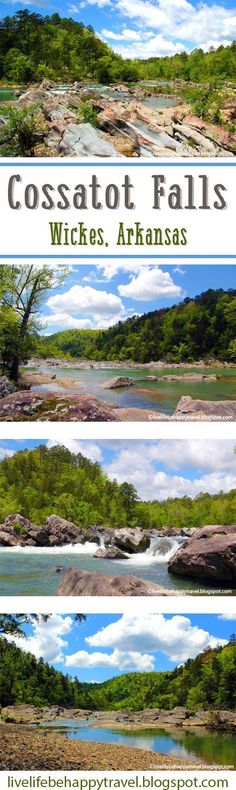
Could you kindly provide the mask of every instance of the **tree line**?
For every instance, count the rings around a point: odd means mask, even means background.
[[[20,450],[11,457],[5,458],[0,462],[0,519],[2,523],[10,513],[19,513],[38,525],[44,524],[47,517],[53,513],[86,529],[91,526],[112,527],[142,527],[146,529],[170,527],[183,528],[200,527],[206,524],[227,524],[234,523],[236,506],[236,489],[226,493],[214,494],[202,493],[194,499],[187,497],[168,498],[164,501],[158,501],[158,489],[154,490],[152,501],[141,501],[134,486],[128,482],[118,484],[116,479],[110,480],[97,462],[93,462],[80,453],[76,454],[61,446],[48,448],[43,444],[34,449]]]
[[[37,13],[24,9],[11,16],[5,17],[0,24],[1,55],[0,60],[0,79],[5,79],[10,83],[27,83],[47,78],[52,80],[77,81],[95,80],[102,83],[109,82],[137,80],[137,71],[135,65],[124,60],[113,52],[108,45],[96,35],[92,26],[87,26],[70,18],[63,18],[57,13],[44,17]]]
[[[0,61],[0,78],[5,79],[10,83],[22,83],[40,80],[45,77],[54,80],[70,81],[77,80],[95,80],[104,84],[120,81],[135,81],[139,79],[176,80],[213,83],[225,80],[235,80],[236,66],[236,46],[235,42],[225,47],[221,45],[215,50],[212,46],[206,54],[201,48],[196,48],[189,54],[185,52],[169,57],[153,57],[146,60],[125,59],[114,53],[110,47],[96,35],[92,26],[78,22],[71,18],[61,18],[58,12],[46,17],[24,9],[11,16],[6,16],[0,23],[1,52]]]
[[[0,706],[5,707],[9,705],[32,704],[39,707],[56,704],[61,706],[95,710],[141,710],[147,708],[163,708],[170,711],[177,706],[185,706],[194,711],[200,707],[206,710],[222,709],[234,711],[236,702],[236,638],[233,634],[230,641],[226,646],[213,649],[208,648],[194,659],[190,659],[183,665],[171,671],[143,673],[128,673],[99,684],[81,683],[78,678],[73,679],[52,667],[41,658],[37,659],[29,653],[23,651],[2,637],[0,641]]]
[[[162,308],[137,317],[135,315],[105,330],[66,330],[38,340],[37,353],[43,356],[53,356],[68,355],[74,358],[82,357],[86,359],[132,361],[144,363],[156,360],[165,360],[169,362],[187,362],[213,357],[220,360],[236,361],[236,289],[225,290],[221,289],[209,289],[194,298],[186,298],[180,303],[169,308]]]
[[[169,362],[187,362],[213,357],[219,360],[236,362],[236,289],[209,289],[194,298],[186,298],[180,303],[169,308],[162,308],[140,316],[133,316],[105,330],[67,330],[48,336],[41,336],[39,332],[42,326],[40,319],[40,309],[48,293],[56,286],[61,288],[69,273],[67,267],[32,264],[23,266],[15,265],[1,265],[0,270],[0,372],[6,374],[17,384],[19,380],[20,367],[34,354],[44,358],[49,356],[101,360],[133,361],[143,363],[159,360]]]

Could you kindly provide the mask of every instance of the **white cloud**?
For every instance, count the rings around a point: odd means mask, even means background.
[[[236,613],[225,613],[218,616],[219,621],[220,620],[229,621],[236,621]]]
[[[68,6],[68,13],[73,14],[78,14],[80,10],[80,8],[74,4],[72,4]]]
[[[125,317],[125,311],[120,297],[104,290],[98,290],[90,286],[74,285],[67,291],[62,294],[56,294],[48,299],[46,303],[47,307],[52,311],[52,314],[44,317],[47,326],[63,328],[76,328],[80,329],[101,328],[106,328],[116,323],[121,319]]]
[[[108,30],[104,28],[101,32],[101,35],[106,38],[113,41],[113,40],[117,41],[122,40],[138,41],[139,42],[142,38],[141,34],[138,32],[134,30],[126,28],[124,28],[118,33],[116,33],[110,30]]]
[[[173,297],[180,298],[183,294],[181,287],[174,283],[170,274],[162,270],[157,266],[149,268],[145,266],[137,275],[132,277],[130,283],[118,286],[118,291],[122,297],[143,301],[148,301],[162,297],[171,298]]]
[[[148,652],[159,651],[165,654],[172,662],[179,662],[195,657],[207,647],[213,648],[219,645],[226,644],[227,640],[212,636],[208,631],[193,625],[188,617],[180,615],[176,615],[169,619],[160,614],[147,613],[137,615],[125,614],[117,621],[108,625],[93,635],[86,638],[86,641],[90,647],[112,648],[114,650],[131,651],[139,651],[144,650]]]
[[[48,662],[53,662],[57,663],[63,661],[63,651],[67,648],[68,644],[67,640],[65,639],[66,635],[70,633],[73,625],[73,619],[69,616],[64,617],[58,614],[51,616],[47,622],[44,622],[41,617],[39,621],[33,624],[33,635],[28,637],[23,637],[7,635],[5,637],[8,641],[13,642],[23,651],[32,653],[37,659],[41,657]]]
[[[81,453],[87,458],[94,462],[102,462],[102,451],[99,445],[94,442],[79,441],[79,440],[67,438],[63,435],[60,441],[57,441],[53,439],[49,439],[47,443],[48,448],[61,444],[65,447],[71,452],[76,454]]]
[[[187,496],[194,498],[203,492],[215,494],[221,491],[227,492],[235,488],[236,470],[236,457],[233,452],[235,442],[224,442],[220,440],[205,442],[198,440],[184,441],[162,440],[158,442],[143,443],[123,445],[112,461],[104,464],[104,468],[110,479],[116,478],[119,484],[127,480],[134,485],[140,497],[147,500],[155,499],[162,501],[168,498]],[[171,474],[171,470],[182,470],[186,468],[186,472],[179,475]],[[168,471],[159,470],[157,464],[158,462],[164,465]],[[197,470],[192,480],[189,468]],[[207,473],[203,474],[204,469]]]
[[[71,655],[66,657],[66,666],[75,666],[81,668],[105,667],[122,670],[131,671],[133,670],[145,672],[152,671],[154,668],[154,657],[137,651],[125,651],[115,649],[111,654],[99,652],[88,653],[87,651],[79,651]]]
[[[185,467],[191,467],[199,469],[216,470],[222,472],[226,469],[230,470],[236,474],[236,455],[234,451],[236,444],[235,440],[210,440],[206,441],[199,439],[194,439],[190,440],[177,440],[161,440],[158,442],[154,442],[147,445],[149,458],[158,460],[175,470]]]
[[[12,457],[16,451],[15,450],[11,450],[0,446],[0,460],[4,460],[4,458]]]
[[[193,3],[187,0],[113,0],[112,9],[120,18],[129,23],[128,31],[133,29],[141,35],[142,43],[137,40],[132,44],[131,38],[127,36],[127,43],[122,46],[122,33],[120,37],[121,43],[115,46],[115,50],[125,57],[139,57],[143,58],[153,56],[174,54],[188,49],[190,43],[190,49],[197,47],[206,50],[211,46],[217,47],[221,44],[226,45],[232,42],[236,37],[236,7],[225,8],[221,1],[210,4],[203,2]],[[110,0],[86,0],[89,5],[111,5]],[[118,40],[119,31],[109,31],[111,40]],[[149,41],[145,42],[143,33],[148,31],[152,33]]]

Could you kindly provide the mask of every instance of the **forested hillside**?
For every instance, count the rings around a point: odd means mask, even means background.
[[[99,464],[89,460],[80,453],[76,455],[60,445],[48,449],[44,444],[35,449],[19,451],[13,456],[0,461],[0,520],[3,521],[10,513],[19,513],[40,525],[44,523],[46,518],[53,513],[85,528],[90,526],[117,527],[138,526],[146,528],[179,527],[196,527],[208,524],[229,524],[235,522],[236,502],[236,489],[226,494],[220,493],[213,496],[203,493],[193,500],[188,497],[168,499],[163,502],[158,501],[158,489],[153,491],[153,498],[151,503],[139,501],[134,485],[127,482],[119,485],[116,480],[110,481]]]
[[[4,18],[0,25],[1,44],[0,77],[6,78],[10,82],[29,82],[47,77],[56,80],[80,80],[93,79],[99,82],[107,83],[121,80],[154,79],[173,80],[177,78],[186,81],[214,83],[224,80],[235,80],[236,68],[236,42],[226,47],[221,45],[215,51],[212,47],[208,53],[196,48],[189,55],[185,52],[169,57],[153,57],[145,61],[124,60],[113,52],[108,45],[95,34],[91,25],[87,26],[70,18],[60,18],[58,13],[43,17],[39,14],[24,9]]]
[[[67,330],[40,340],[37,346],[37,352],[45,356],[68,354],[72,357],[81,357],[99,360],[132,360],[142,363],[160,359],[175,362],[192,361],[212,357],[222,360],[236,361],[236,288],[227,291],[210,289],[193,299],[186,298],[182,303],[166,309],[162,308],[138,317],[134,316],[106,330]]]
[[[18,12],[12,17],[7,16],[0,22],[0,79],[5,78],[10,82],[29,82],[46,78],[65,81],[95,79],[99,82],[136,79],[136,68],[113,53],[109,46],[96,35],[91,25],[87,26],[70,18],[60,18],[58,13],[43,17],[39,14],[30,12],[26,9]]]
[[[28,653],[23,652],[13,644],[9,644],[5,639],[0,638],[0,705],[4,706],[23,703],[29,703],[40,706],[48,704],[58,704],[67,707],[78,707],[97,710],[111,710],[124,709],[139,710],[147,708],[162,708],[170,710],[179,705],[195,710],[199,707],[206,709],[222,708],[234,710],[236,702],[236,643],[233,636],[231,641],[225,648],[207,649],[193,660],[189,660],[182,666],[170,672],[128,673],[99,684],[81,684],[77,679],[73,681],[45,663],[42,659],[38,660]]]

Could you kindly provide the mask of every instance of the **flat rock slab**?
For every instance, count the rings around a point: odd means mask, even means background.
[[[236,401],[231,401],[227,400],[223,401],[206,401],[192,398],[188,396],[182,396],[176,408],[174,415],[176,419],[185,417],[191,419],[192,416],[195,419],[219,419],[236,420]]]
[[[126,576],[105,576],[96,572],[90,572],[78,570],[72,567],[67,570],[62,579],[56,594],[62,596],[107,596],[112,597],[121,595],[130,596],[148,596],[161,595],[166,596],[179,594],[172,591],[170,591],[156,584],[150,583],[132,575]]]
[[[90,395],[72,394],[66,393],[62,395],[55,392],[35,392],[21,391],[0,399],[0,421],[23,421],[27,420],[34,421],[92,421],[101,422],[114,421],[120,418],[115,413],[115,412],[109,405],[97,398]]]

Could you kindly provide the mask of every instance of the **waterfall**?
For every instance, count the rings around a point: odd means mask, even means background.
[[[145,552],[136,554],[129,555],[128,561],[127,559],[125,564],[129,563],[135,565],[141,564],[162,563],[167,563],[170,559],[180,548],[187,539],[184,537],[172,536],[168,537],[159,537],[151,538],[150,545]]]

